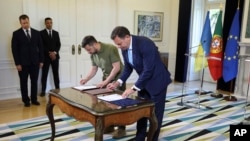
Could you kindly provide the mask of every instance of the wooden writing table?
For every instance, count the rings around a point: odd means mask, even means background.
[[[120,108],[119,106],[102,101],[98,100],[96,95],[92,95],[79,91],[75,90],[71,88],[63,88],[58,93],[52,92],[49,93],[49,100],[47,104],[46,112],[50,122],[52,131],[51,140],[53,141],[55,137],[55,125],[53,113],[53,109],[54,105],[58,106],[62,112],[80,121],[87,121],[91,123],[95,128],[95,141],[103,141],[103,132],[106,127],[113,125],[128,125],[133,123],[137,121],[143,117],[148,117],[150,124],[147,139],[149,141],[151,141],[155,132],[157,128],[157,120],[155,115],[154,106],[154,102],[142,100],[143,102],[134,106]],[[120,92],[112,92],[115,93],[122,93]]]

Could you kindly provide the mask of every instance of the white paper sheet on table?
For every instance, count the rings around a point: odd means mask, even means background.
[[[94,89],[98,87],[94,85],[79,85],[81,86],[77,86],[73,87],[74,89],[81,90],[81,91],[84,90]]]
[[[98,100],[99,99],[106,101],[113,101],[123,99],[123,97],[119,94],[112,94],[110,95],[98,96]]]

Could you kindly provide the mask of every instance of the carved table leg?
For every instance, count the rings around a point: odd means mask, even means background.
[[[97,117],[96,121],[95,134],[95,141],[103,141],[103,137],[104,127],[103,118],[101,117]]]
[[[154,137],[155,131],[156,131],[158,126],[158,122],[155,114],[155,110],[154,109],[156,108],[153,108],[152,113],[150,114],[152,114],[150,118],[149,119],[150,125],[148,135],[147,137],[147,141],[152,141],[153,139],[153,135]]]
[[[55,124],[54,120],[53,111],[54,104],[50,104],[50,102],[48,102],[46,109],[46,113],[50,122],[52,134],[51,135],[51,141],[54,141],[55,135]]]

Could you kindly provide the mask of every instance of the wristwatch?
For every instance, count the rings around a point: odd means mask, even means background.
[[[134,87],[130,88],[134,91],[136,91],[138,90],[134,88]]]

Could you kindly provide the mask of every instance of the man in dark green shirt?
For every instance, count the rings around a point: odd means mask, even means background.
[[[106,87],[106,85],[118,79],[123,69],[123,65],[120,58],[118,50],[114,45],[105,43],[99,42],[92,36],[91,35],[84,37],[84,38],[82,42],[82,47],[90,54],[91,54],[92,67],[90,71],[87,76],[80,81],[81,84],[86,84],[90,79],[94,77],[97,72],[99,67],[102,70],[103,74],[102,82],[98,83],[97,86],[101,88]],[[118,126],[118,130],[114,131],[113,138],[119,138],[123,137],[126,133],[125,128],[125,126]],[[114,130],[114,126],[104,129],[106,133]],[[126,88],[126,84],[124,84],[118,89],[124,91]]]

